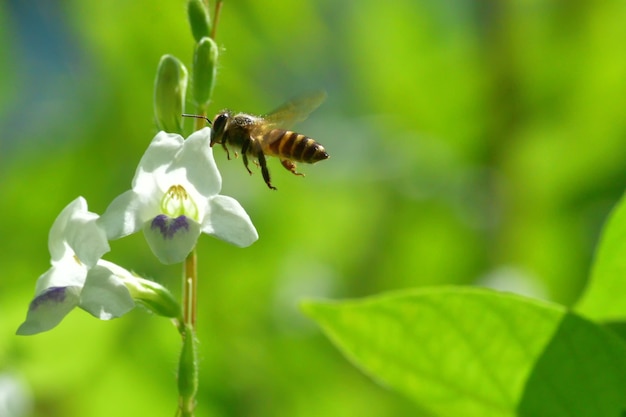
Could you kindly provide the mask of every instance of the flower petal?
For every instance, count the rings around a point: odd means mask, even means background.
[[[85,199],[81,197],[78,197],[67,205],[59,214],[53,223],[49,233],[48,244],[50,254],[53,261],[61,259],[64,255],[67,249],[65,242],[65,230],[74,212],[78,210],[87,210],[87,203]]]
[[[66,287],[71,286],[79,288],[82,288],[87,274],[87,266],[80,264],[68,251],[68,255],[63,259],[54,263],[53,267],[52,267],[38,278],[35,290],[35,295],[39,296],[50,288],[55,287]]]
[[[83,197],[78,197],[64,208],[56,219],[50,231],[48,244],[51,255],[52,261],[58,261],[65,256],[68,246],[77,256],[81,262],[89,266],[93,266],[102,255],[110,250],[105,234],[96,223],[98,215],[88,211],[87,202]]]
[[[96,222],[98,216],[89,218],[85,213],[76,213],[76,217],[72,221],[68,223],[66,231],[66,239],[69,246],[74,252],[80,261],[89,267],[93,267],[96,263],[105,253],[110,251],[110,247],[108,243],[106,233]]]
[[[157,193],[145,193],[139,194],[132,190],[129,190],[114,199],[97,222],[105,231],[107,237],[111,240],[123,237],[138,231],[146,220],[158,214],[159,204]]]
[[[245,247],[250,245],[258,239],[258,234],[248,215],[241,205],[234,199],[227,196],[218,195],[210,199],[209,204],[209,213],[205,218],[202,225],[202,231],[208,234],[240,247]]]
[[[210,128],[207,127],[195,132],[186,139],[183,147],[177,154],[170,168],[166,172],[174,171],[181,168],[185,168],[187,179],[203,197],[207,198],[218,194],[221,189],[222,179],[214,159],[212,149],[210,146]]]
[[[116,265],[114,269],[110,267],[111,263],[107,262],[100,262],[95,267],[89,270],[85,284],[80,296],[80,307],[94,316],[102,320],[107,320],[121,316],[134,308],[135,304],[127,288],[124,284],[124,280],[122,275],[131,276],[130,272]]]
[[[150,221],[144,223],[143,230],[147,242],[155,256],[164,264],[172,264],[182,262],[194,247],[201,232],[200,224],[189,217],[183,215],[176,218],[172,218],[162,214],[157,216]]]
[[[25,322],[21,324],[17,331],[17,335],[31,335],[52,329],[79,303],[80,291],[80,287],[70,286],[66,287],[51,287],[41,294],[36,297],[30,304]]]
[[[145,189],[153,180],[149,178],[151,173],[159,170],[163,170],[170,165],[176,154],[183,146],[184,140],[180,135],[168,133],[161,131],[154,137],[141,159],[132,182],[132,189],[135,190],[136,188]],[[145,181],[149,182],[146,185]]]

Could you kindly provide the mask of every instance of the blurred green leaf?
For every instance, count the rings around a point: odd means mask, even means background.
[[[626,317],[626,301],[623,296],[626,292],[626,196],[618,204],[612,213],[604,228],[601,240],[597,249],[596,256],[587,288],[576,306],[576,310],[580,313],[595,320],[606,321],[623,321]]]
[[[358,301],[336,302],[308,302],[304,307],[306,312],[320,324],[327,335],[354,364],[376,380],[407,395],[421,407],[438,416],[592,416],[617,416],[626,406],[626,395],[621,388],[626,382],[626,349],[618,338],[598,326],[566,312],[562,307],[489,290],[453,287],[440,289],[400,292]]]

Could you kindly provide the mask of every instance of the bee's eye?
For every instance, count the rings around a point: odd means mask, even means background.
[[[226,127],[226,123],[231,115],[227,112],[217,114],[213,120],[213,128],[211,131],[211,147],[215,143],[222,143],[222,137],[224,134],[224,130]]]
[[[221,135],[225,128],[226,123],[229,117],[228,113],[222,113],[217,116],[216,117],[213,122],[213,128],[216,133],[216,134]]]

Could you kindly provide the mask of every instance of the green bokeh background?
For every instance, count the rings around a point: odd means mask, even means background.
[[[250,178],[240,160],[228,161],[220,148],[214,151],[224,178],[222,193],[237,198],[247,210],[261,235],[257,244],[242,250],[203,235],[199,243],[199,326],[201,377],[197,416],[342,416],[421,415],[412,403],[370,381],[353,368],[298,310],[298,301],[307,297],[359,297],[393,289],[445,284],[480,284],[515,290],[570,305],[583,289],[602,224],[626,185],[626,24],[624,2],[453,0],[339,1],[232,1],[225,2],[216,37],[222,53],[211,115],[225,107],[262,114],[301,92],[325,88],[330,98],[298,129],[324,143],[332,159],[302,169],[307,178],[294,177],[273,160],[269,162],[277,192],[268,191],[258,171]],[[151,98],[156,67],[161,55],[171,53],[191,67],[193,44],[183,1],[10,1],[0,2],[0,190],[3,219],[0,223],[0,373],[21,380],[35,399],[31,416],[172,416],[176,407],[175,371],[180,341],[171,323],[138,309],[118,320],[102,322],[76,310],[54,331],[31,337],[15,337],[38,277],[49,267],[47,232],[58,212],[79,194],[87,198],[91,210],[102,213],[113,198],[128,188],[137,163],[155,131]],[[158,265],[140,234],[114,242],[106,258],[155,279],[179,293],[180,267]]]

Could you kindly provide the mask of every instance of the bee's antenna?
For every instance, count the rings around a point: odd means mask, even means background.
[[[200,119],[204,119],[208,124],[210,126],[212,126],[212,122],[211,121],[208,117],[199,115],[187,114],[182,114],[183,117],[191,117]]]

